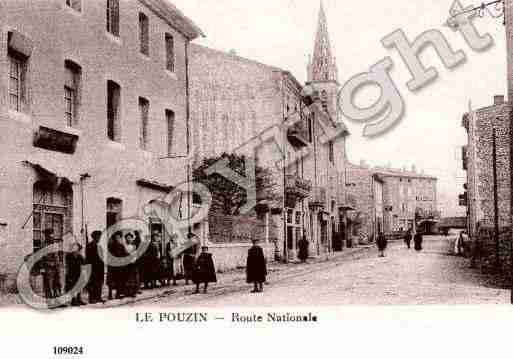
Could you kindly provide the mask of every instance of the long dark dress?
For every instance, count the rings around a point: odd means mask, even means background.
[[[187,281],[192,280],[193,278],[194,269],[195,265],[195,257],[193,254],[189,253],[185,253],[183,256],[183,260],[184,278]]]
[[[308,259],[309,255],[309,242],[303,237],[302,239],[298,241],[298,246],[299,250],[298,253],[298,257],[301,261],[305,261]]]
[[[377,246],[380,251],[384,251],[386,248],[388,244],[386,237],[382,234],[378,236],[377,241]]]
[[[84,259],[81,254],[77,253],[67,253],[65,258],[66,264],[65,289],[66,293],[70,291],[77,285],[81,275],[81,270],[84,263]],[[72,299],[71,304],[80,304],[81,300],[81,296],[79,291]]]
[[[89,294],[89,301],[95,302],[101,300],[102,289],[104,282],[104,276],[105,272],[104,263],[100,255],[100,249],[97,242],[92,242],[87,245],[86,250],[86,263],[91,265],[91,276],[87,287]]]
[[[123,267],[117,266],[113,266],[109,265],[107,275],[107,284],[109,288],[114,289],[119,292],[122,290],[125,281]],[[122,258],[126,255],[126,251],[124,250],[123,245],[116,240],[111,238],[109,245],[109,250],[110,256],[117,258]]]
[[[160,252],[158,243],[153,242],[149,244],[149,245],[142,259],[142,268],[143,282],[147,284],[155,281],[160,279],[160,272],[161,274],[160,265]]]
[[[171,255],[171,243],[167,243],[166,248],[166,252],[162,257],[160,263],[160,272],[159,279],[162,281],[169,281],[173,279],[174,277],[174,260],[172,256]]]
[[[421,251],[422,249],[422,245],[423,239],[422,234],[418,233],[416,233],[414,237],[414,249],[417,251]]]
[[[194,283],[198,284],[201,283],[213,283],[217,282],[216,272],[213,260],[211,253],[201,253],[197,260],[196,260],[194,269],[193,278]]]
[[[412,239],[412,237],[411,233],[407,233],[405,236],[404,242],[405,242],[408,248],[410,248]]]
[[[252,246],[248,251],[247,263],[246,272],[247,283],[262,283],[266,282],[267,271],[266,262],[265,256],[262,248],[258,246]]]

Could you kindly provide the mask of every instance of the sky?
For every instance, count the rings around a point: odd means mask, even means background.
[[[363,124],[343,118],[351,133],[347,142],[348,160],[358,164],[362,159],[369,165],[392,165],[395,169],[414,166],[428,174],[438,177],[438,196],[439,206],[444,216],[465,215],[465,209],[458,206],[458,195],[464,191],[462,186],[466,181],[461,162],[461,148],[466,142],[466,132],[461,125],[463,113],[467,111],[470,103],[473,109],[493,104],[493,95],[506,95],[506,52],[504,27],[501,20],[488,17],[474,19],[474,24],[481,34],[489,33],[494,40],[494,46],[481,53],[473,52],[460,34],[443,25],[448,18],[452,0],[429,0],[357,1],[323,0],[328,22],[332,49],[337,61],[341,86],[356,74],[369,71],[369,67],[388,56],[395,62],[391,75],[406,104],[406,112],[400,123],[391,131],[377,138],[369,139],[362,136]],[[308,57],[313,51],[320,0],[171,0],[206,33],[206,37],[195,42],[221,50],[235,50],[238,55],[291,71],[301,83],[306,81],[306,68]],[[398,53],[382,47],[381,38],[401,28],[411,41],[427,30],[436,29],[443,33],[454,50],[463,50],[468,60],[453,70],[446,69],[432,48],[425,48],[420,57],[426,67],[434,66],[440,75],[437,80],[415,93],[409,91],[406,84],[412,77]],[[360,105],[371,105],[380,93],[370,86],[362,90],[355,100]],[[461,0],[462,6],[479,5],[478,1]]]

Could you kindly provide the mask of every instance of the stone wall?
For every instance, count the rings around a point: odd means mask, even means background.
[[[216,268],[218,272],[225,272],[231,270],[238,269],[246,267],[247,255],[249,248],[253,245],[250,243],[239,243],[237,244],[214,244],[210,245],[209,250],[213,255]],[[263,248],[268,264],[274,260],[274,244],[270,243],[261,243],[260,246]]]
[[[497,251],[494,234],[494,229],[489,227],[481,228],[474,244],[475,255],[479,260],[482,271],[486,273],[496,273],[507,278],[511,278],[511,266],[512,240],[510,228],[504,227],[499,230],[499,271],[497,273],[496,269]]]
[[[216,214],[214,214],[209,217],[209,238],[212,243],[251,243],[252,239],[257,239],[261,241],[265,241],[265,222],[257,219],[249,215],[231,216]]]

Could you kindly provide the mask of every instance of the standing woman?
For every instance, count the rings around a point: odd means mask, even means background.
[[[258,239],[253,239],[253,245],[248,251],[247,263],[246,270],[247,283],[254,283],[254,288],[252,292],[253,293],[263,292],[263,285],[266,281],[267,272],[266,261],[264,253],[262,248],[258,244]]]
[[[196,250],[194,250],[195,246],[189,248],[184,252],[183,257],[183,265],[184,273],[185,285],[189,285],[189,281],[193,281],[193,276],[195,265],[195,254]]]
[[[82,247],[80,243],[76,242],[71,245],[71,252],[66,254],[65,258],[66,264],[65,289],[66,293],[70,292],[78,283],[80,279],[81,275],[81,271],[85,261],[81,253]],[[72,297],[71,302],[71,306],[76,306],[87,305],[81,299],[81,292],[79,291],[76,295]]]
[[[386,249],[388,242],[385,236],[382,232],[380,232],[377,239],[377,245],[379,252],[379,257],[385,257],[385,255],[384,253]]]
[[[123,268],[119,266],[112,265],[108,265],[107,279],[108,293],[108,299],[112,301],[114,290],[115,292],[115,298],[117,299],[121,298],[121,294],[123,293],[123,288],[122,288],[124,280],[123,275]],[[125,253],[123,243],[123,236],[121,231],[116,231],[109,241],[108,250],[111,257],[122,259]]]
[[[212,254],[208,252],[208,246],[202,246],[202,252],[196,261],[193,276],[193,280],[196,285],[196,289],[195,293],[199,293],[200,284],[204,283],[204,288],[203,293],[207,293],[208,284],[217,282],[216,272],[212,256]]]
[[[125,295],[129,297],[135,298],[138,292],[138,287],[139,285],[137,269],[136,258],[134,258],[124,267],[125,273],[125,281],[124,285]],[[125,236],[125,241],[124,245],[125,251],[126,256],[131,256],[136,251],[135,236],[131,233],[127,233]]]
[[[419,232],[417,232],[414,237],[414,249],[419,252],[422,251],[422,247],[423,237],[421,233]]]
[[[411,247],[411,243],[412,239],[411,229],[409,229],[406,234],[404,240],[406,244],[408,249],[412,248]]]

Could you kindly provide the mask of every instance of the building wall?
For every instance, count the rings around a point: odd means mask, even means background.
[[[493,131],[496,131],[497,190],[499,226],[504,227],[509,226],[511,222],[510,193],[511,188],[509,168],[510,164],[510,118],[512,109],[511,105],[503,103],[477,110],[474,116],[466,116],[465,125],[468,129],[467,164],[467,182],[468,190],[469,222],[473,232],[477,231],[478,227],[493,227],[495,214],[494,203],[493,145]]]
[[[356,209],[360,214],[359,219],[361,222],[356,228],[358,237],[367,241],[373,239],[375,235],[374,230],[375,223],[374,216],[377,207],[379,207],[375,200],[373,174],[374,174],[372,170],[366,166],[358,166],[350,164],[347,168],[347,181],[346,186],[347,192],[356,198]]]
[[[4,238],[0,241],[0,272],[14,273],[25,255],[32,253],[32,186],[39,176],[32,167],[21,164],[26,160],[47,164],[76,178],[87,172],[91,177],[83,182],[84,200],[84,220],[81,216],[81,188],[78,180],[74,179],[73,234],[80,238],[80,229],[87,224],[89,231],[106,228],[106,198],[113,197],[123,199],[123,217],[138,215],[147,200],[165,193],[154,193],[135,184],[137,179],[145,178],[165,183],[177,183],[185,179],[185,162],[159,160],[167,151],[166,137],[161,135],[167,132],[164,110],[169,109],[175,112],[174,153],[183,155],[186,151],[185,47],[187,40],[171,26],[136,0],[120,1],[120,38],[115,38],[105,31],[105,2],[84,0],[81,14],[66,7],[64,1],[26,1],[10,0],[3,3],[0,39],[0,121],[1,171],[0,184],[3,205],[0,209],[0,218],[5,218]],[[24,114],[8,110],[7,99],[8,74],[7,49],[7,33],[11,30],[17,30],[33,42],[34,49],[28,63],[29,110]],[[64,62],[68,58],[82,67],[80,117],[74,128],[67,127],[64,117],[63,89],[64,79]],[[33,133],[41,125],[79,136],[76,152],[71,155],[40,149],[32,145]],[[108,140],[106,122],[106,80],[115,80],[121,87],[121,139],[119,143]],[[149,128],[150,140],[148,151],[139,150],[139,95],[150,100]],[[142,10],[150,19],[150,58],[139,53],[138,15]],[[167,31],[175,36],[176,70],[173,74],[165,70],[164,35]]]

